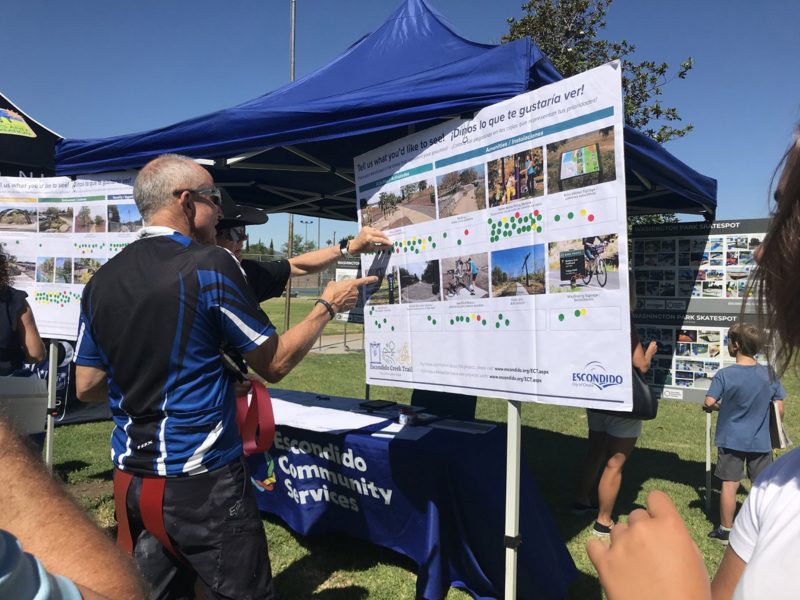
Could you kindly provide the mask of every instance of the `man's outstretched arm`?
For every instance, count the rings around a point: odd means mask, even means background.
[[[337,245],[309,252],[289,259],[291,270],[291,277],[297,277],[319,272],[342,258],[339,246]],[[353,255],[376,252],[391,249],[391,243],[387,236],[381,231],[370,227],[364,227],[359,233],[357,237],[349,241],[348,252]]]

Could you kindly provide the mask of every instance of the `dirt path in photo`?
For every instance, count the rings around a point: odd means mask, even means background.
[[[402,209],[404,217],[408,219],[411,223],[416,224],[430,221],[435,219],[435,206],[432,205],[427,207],[419,206],[407,206]]]
[[[462,195],[459,199],[451,215],[459,215],[477,211],[478,209],[477,201],[475,193],[475,188],[470,184],[464,191]]]
[[[447,300],[474,298],[474,299],[483,298],[488,296],[488,291],[485,290],[475,285],[475,291],[474,295],[470,294],[469,290],[463,287],[459,287],[455,294],[451,298],[448,294]]]
[[[414,302],[437,301],[441,299],[432,293],[432,285],[428,283],[418,282],[408,286],[402,286],[401,290],[402,298],[402,302]]]

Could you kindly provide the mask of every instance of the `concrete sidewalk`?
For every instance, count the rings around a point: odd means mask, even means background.
[[[347,345],[347,349],[345,346],[345,337],[343,334],[331,335],[323,335],[320,340],[313,347],[310,352],[320,354],[343,354],[353,352],[363,352],[363,333],[358,333],[348,334],[346,339]]]

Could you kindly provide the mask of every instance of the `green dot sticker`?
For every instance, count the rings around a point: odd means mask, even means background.
[[[435,250],[436,247],[436,243],[433,243],[432,246]]]
[[[565,317],[564,314],[559,314],[558,319],[563,322]]]
[[[457,242],[457,246],[458,245],[460,246],[462,243],[463,242],[459,239]]]
[[[498,328],[500,328],[500,323],[498,323],[500,322],[496,323],[496,328],[500,329]]]
[[[503,319],[503,315],[502,314],[498,314],[498,320],[502,320]]]
[[[540,214],[536,217],[537,221],[541,221],[542,219],[542,215]]]
[[[487,323],[487,322],[484,318],[482,321],[482,325],[484,325],[484,327]]]
[[[510,320],[508,319],[505,320],[505,325],[508,326],[510,326]]]
[[[469,317],[465,317],[467,318],[465,319],[468,324],[470,320],[470,319]]]
[[[568,219],[573,219],[574,215],[574,213],[570,212],[569,212],[567,216],[568,216]]]
[[[560,215],[555,215],[554,220],[557,222],[561,221],[560,220]]]
[[[383,320],[383,323],[387,323],[387,319],[385,317]]]
[[[432,320],[432,317],[429,315],[428,314],[427,320],[430,321]]]
[[[580,317],[581,313],[582,312],[578,309],[577,308],[574,312],[575,317]]]
[[[443,238],[447,238],[447,233],[445,233],[447,232],[443,233]]]
[[[436,323],[437,323],[435,319],[432,321],[433,326],[434,325],[436,325]]]
[[[493,221],[490,217],[487,222],[490,224],[494,223],[493,222]]]
[[[451,326],[452,325],[454,325],[454,321],[452,318],[450,321]]]
[[[429,242],[432,242],[432,236],[429,236],[428,239]]]

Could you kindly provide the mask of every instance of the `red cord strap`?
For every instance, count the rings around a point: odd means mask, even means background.
[[[241,396],[236,399],[237,405],[236,420],[243,443],[244,455],[249,456],[253,454],[266,452],[272,445],[275,432],[275,421],[269,393],[262,383],[253,380],[252,385],[252,399],[248,407],[248,396]]]

